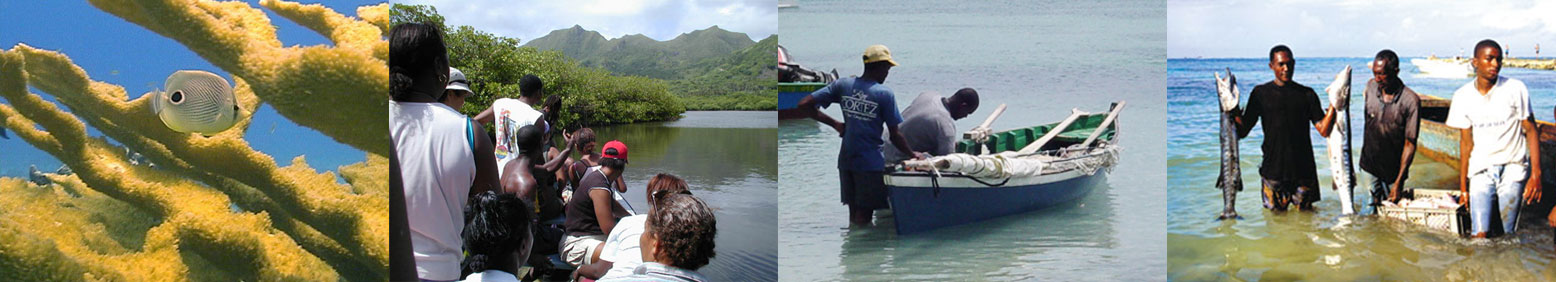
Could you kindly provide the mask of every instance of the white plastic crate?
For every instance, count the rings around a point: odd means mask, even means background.
[[[1439,208],[1397,207],[1381,206],[1377,209],[1383,217],[1396,219],[1415,224],[1425,226],[1431,229],[1446,231],[1462,236],[1467,235],[1469,224],[1468,211],[1463,206],[1453,209]],[[1460,191],[1452,190],[1422,189],[1415,189],[1414,194],[1418,197],[1432,197],[1442,195],[1449,195],[1458,196]]]

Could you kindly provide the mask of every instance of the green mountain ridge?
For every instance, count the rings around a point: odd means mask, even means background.
[[[520,46],[518,39],[500,36],[469,26],[449,26],[432,6],[394,4],[391,13],[391,22],[397,24],[414,22],[431,24],[442,28],[451,67],[464,71],[474,95],[467,97],[461,112],[473,116],[488,108],[495,99],[517,97],[519,93],[518,81],[525,75],[536,75],[544,81],[544,94],[561,97],[563,110],[559,114],[557,122],[561,128],[640,122],[673,120],[685,111],[680,98],[670,90],[667,81],[643,77],[614,75],[604,69],[584,66],[560,51],[546,51]],[[574,43],[579,45],[604,46],[605,40],[596,33],[578,28],[571,31],[580,35]]]
[[[727,55],[704,59],[682,71],[682,79],[670,81],[670,90],[679,97],[687,108],[693,110],[777,110],[777,82],[776,55],[778,39],[776,35],[772,35],[751,46]]]
[[[689,110],[776,110],[776,64],[777,36],[773,35],[758,41],[752,41],[747,34],[723,29],[716,25],[710,27],[681,34],[670,40],[658,41],[641,34],[633,34],[614,39],[607,39],[598,33],[576,25],[570,28],[556,30],[522,45],[542,50],[560,51],[585,66],[607,70],[614,75],[638,76],[664,80],[669,83],[669,89]]]
[[[756,44],[744,33],[728,31],[715,25],[708,28],[681,34],[670,40],[659,41],[640,34],[627,35],[614,39],[608,39],[596,32],[576,25],[570,28],[555,30],[546,35],[529,41],[522,46],[546,50],[558,50],[586,66],[603,68],[617,74],[641,76],[662,79],[680,79],[682,71],[705,59],[731,54]]]

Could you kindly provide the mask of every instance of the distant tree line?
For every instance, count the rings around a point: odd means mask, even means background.
[[[666,81],[649,78],[632,76],[611,76],[610,72],[602,69],[585,67],[558,51],[541,51],[534,48],[521,47],[518,39],[499,36],[467,26],[450,27],[444,23],[444,19],[432,6],[394,4],[391,13],[392,24],[419,22],[440,26],[445,34],[444,40],[448,47],[451,66],[460,69],[471,83],[471,88],[475,95],[470,97],[461,112],[472,116],[486,109],[494,100],[504,97],[515,98],[519,96],[518,80],[525,75],[532,74],[542,78],[546,95],[560,95],[564,109],[559,116],[560,125],[567,128],[597,125],[670,120],[676,118],[688,108],[672,94]]]

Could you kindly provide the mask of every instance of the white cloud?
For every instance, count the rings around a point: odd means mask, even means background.
[[[616,38],[631,34],[642,34],[657,40],[669,40],[680,34],[717,25],[723,29],[746,33],[756,41],[775,33],[778,25],[775,0],[594,0],[560,1],[460,0],[408,0],[400,3],[433,5],[450,25],[467,25],[499,35],[518,38],[524,42],[543,36],[551,31],[579,25],[587,29],[599,32],[607,38]]]
[[[1492,38],[1507,46],[1518,56],[1520,51],[1529,51],[1540,40],[1556,40],[1556,1],[1542,0],[1482,1],[1453,1],[1447,0],[1413,1],[1304,0],[1223,2],[1171,0],[1168,4],[1168,52],[1170,57],[1259,57],[1276,43],[1290,44],[1300,56],[1346,57],[1368,56],[1380,49],[1393,49],[1405,56],[1416,56],[1453,54],[1481,39]]]

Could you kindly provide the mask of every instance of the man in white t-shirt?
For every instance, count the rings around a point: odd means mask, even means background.
[[[477,115],[474,119],[482,124],[494,124],[496,147],[495,154],[500,171],[505,163],[512,158],[517,157],[519,149],[515,139],[517,130],[527,125],[540,125],[549,132],[549,126],[544,121],[543,114],[532,106],[541,102],[543,84],[539,78],[533,75],[527,75],[520,79],[520,97],[516,99],[508,98],[497,98],[488,109]]]
[[[1476,72],[1475,80],[1455,90],[1446,122],[1447,126],[1461,129],[1460,154],[1460,188],[1466,197],[1461,197],[1461,203],[1469,204],[1472,222],[1472,235],[1477,238],[1484,238],[1491,229],[1493,207],[1499,212],[1504,235],[1515,232],[1517,216],[1522,202],[1532,202],[1540,199],[1541,173],[1540,168],[1538,131],[1530,107],[1528,90],[1520,80],[1499,76],[1503,55],[1501,46],[1487,38],[1476,45],[1471,63]]]

